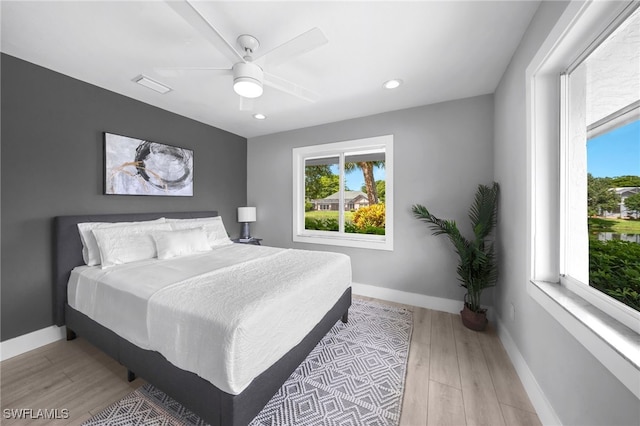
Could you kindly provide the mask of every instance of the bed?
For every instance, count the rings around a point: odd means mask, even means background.
[[[347,321],[349,307],[351,303],[351,289],[349,285],[329,306],[314,326],[294,345],[265,370],[240,387],[239,393],[233,392],[224,386],[214,386],[212,382],[189,370],[177,367],[158,351],[148,348],[143,344],[135,344],[123,337],[121,331],[116,332],[70,306],[68,298],[71,271],[85,263],[82,253],[82,245],[76,224],[87,222],[118,222],[155,220],[162,217],[176,219],[191,219],[218,216],[216,211],[201,211],[199,212],[153,213],[62,216],[54,219],[55,245],[54,249],[55,319],[58,326],[66,325],[68,340],[79,335],[108,354],[127,368],[130,381],[137,375],[165,392],[212,425],[246,425],[255,417],[308,354],[338,320]],[[290,302],[280,307],[284,315],[290,310],[294,310]],[[207,342],[212,350],[217,342]],[[232,249],[239,251],[239,245],[234,245]],[[273,265],[279,262],[270,261]]]

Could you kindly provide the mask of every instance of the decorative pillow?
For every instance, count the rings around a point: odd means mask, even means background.
[[[152,236],[156,243],[157,255],[158,259],[166,259],[174,257],[204,252],[212,250],[208,242],[206,233],[203,228],[194,228],[190,229],[153,232]]]
[[[82,243],[83,247],[82,253],[85,264],[89,266],[99,265],[101,262],[100,255],[100,251],[95,238],[92,232],[93,229],[127,226],[134,226],[165,222],[165,218],[161,218],[149,221],[129,222],[94,222],[78,223],[77,225]]]
[[[173,230],[177,230],[199,228],[204,228],[209,244],[212,248],[223,245],[234,244],[229,238],[221,217],[220,215],[215,217],[188,219],[166,219]]]
[[[170,224],[165,223],[159,223],[155,224],[99,228],[92,231],[100,251],[101,266],[103,269],[113,265],[124,264],[141,260],[154,258],[157,256],[156,245],[152,235],[153,232],[167,230],[171,230]]]

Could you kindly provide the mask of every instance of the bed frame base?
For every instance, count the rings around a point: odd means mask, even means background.
[[[77,337],[76,333],[71,330],[68,328],[66,328],[66,340],[69,341],[73,340]]]
[[[236,426],[247,425],[264,407],[276,392],[338,320],[346,322],[351,301],[351,288],[348,288],[334,306],[304,339],[267,370],[253,380],[249,387],[237,395],[228,394],[195,374],[176,367],[157,352],[141,349],[67,305],[65,313],[68,333],[81,336],[127,367],[127,380],[132,381],[139,376],[160,389],[199,416],[206,422],[214,426]]]

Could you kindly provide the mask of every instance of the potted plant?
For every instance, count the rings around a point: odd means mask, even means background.
[[[454,220],[439,219],[429,212],[426,207],[417,204],[412,207],[413,214],[416,218],[426,222],[433,231],[433,235],[447,234],[459,257],[457,272],[461,286],[466,288],[467,292],[464,298],[464,305],[461,315],[463,324],[468,328],[479,331],[484,330],[487,324],[486,309],[481,308],[480,301],[482,291],[495,285],[497,280],[497,260],[492,241],[486,240],[497,223],[497,202],[499,191],[499,184],[494,182],[492,186],[479,185],[469,212],[469,216],[474,234],[473,239],[467,239],[460,232]]]

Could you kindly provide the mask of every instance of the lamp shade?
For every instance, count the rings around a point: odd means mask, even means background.
[[[238,222],[244,223],[247,222],[255,222],[256,220],[256,207],[239,207],[237,212],[238,218]]]

